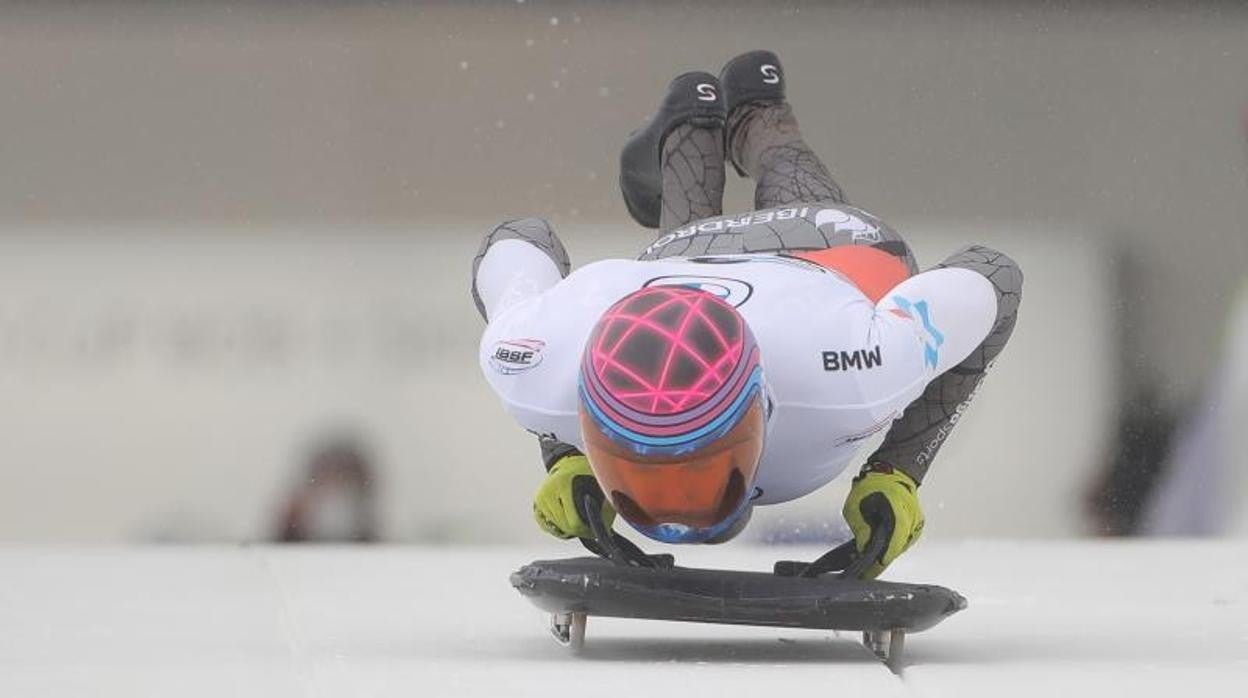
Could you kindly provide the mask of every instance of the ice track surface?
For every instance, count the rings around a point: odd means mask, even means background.
[[[891,570],[888,578],[944,584],[967,595],[971,607],[935,628],[909,637],[903,675],[892,674],[849,634],[590,618],[584,655],[573,657],[548,636],[542,615],[508,585],[508,573],[533,559],[582,554],[579,547],[551,545],[540,549],[383,547],[115,548],[3,548],[0,560],[0,696],[266,696],[593,696],[687,695],[710,696],[824,695],[829,696],[1111,696],[1242,695],[1248,676],[1248,543],[1087,543],[983,542],[921,545]],[[774,559],[813,557],[818,549],[719,548],[676,551],[681,564],[766,569]]]

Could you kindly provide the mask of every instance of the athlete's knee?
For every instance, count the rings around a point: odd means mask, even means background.
[[[482,261],[491,247],[498,242],[511,239],[524,241],[538,248],[552,260],[562,277],[566,277],[570,271],[570,258],[562,243],[549,223],[541,218],[532,217],[505,221],[494,228],[485,236],[474,258],[472,266],[472,283],[471,290],[474,301],[483,318],[487,317],[485,307],[478,291],[477,282],[478,271]]]

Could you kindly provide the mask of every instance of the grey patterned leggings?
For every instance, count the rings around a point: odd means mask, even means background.
[[[728,154],[725,149],[723,130],[682,125],[675,128],[664,141],[662,157],[662,208],[660,229],[669,231],[694,221],[721,215],[725,173],[724,160],[731,161],[741,175],[752,177],[756,183],[754,209],[765,209],[786,206],[796,203],[846,202],[843,192],[820,160],[803,140],[791,107],[787,102],[767,104],[744,104],[734,110],[726,122]]]
[[[755,180],[755,208],[760,209],[821,202],[847,205],[843,191],[802,137],[789,103],[745,103],[728,115],[725,139],[720,129],[706,129],[685,125],[675,128],[664,142],[662,161],[663,182],[661,228],[668,232],[699,219],[722,215],[725,160],[733,163],[738,172]],[[990,333],[969,357],[934,380],[891,427],[879,449],[867,459],[867,464],[883,464],[902,470],[921,483],[945,439],[971,401],[981,380],[1008,340],[1014,328],[1022,287],[1022,274],[1017,264],[1004,254],[978,244],[958,251],[934,267],[958,267],[978,272],[992,283],[997,293],[997,315]],[[916,268],[907,246],[903,253],[912,269]],[[904,246],[904,241],[885,239],[884,243]]]

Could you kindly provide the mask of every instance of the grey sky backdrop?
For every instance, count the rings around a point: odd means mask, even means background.
[[[615,183],[617,151],[624,135],[646,117],[672,74],[697,67],[713,70],[738,51],[766,46],[780,53],[789,72],[791,97],[807,135],[854,200],[904,231],[911,221],[1094,231],[1127,252],[1131,272],[1111,323],[1126,322],[1131,363],[1163,372],[1173,397],[1189,397],[1213,362],[1224,310],[1248,260],[1248,182],[1241,117],[1248,102],[1248,5],[1227,3],[878,3],[856,8],[807,3],[576,3],[508,0],[466,3],[2,3],[0,13],[0,233],[51,227],[166,226],[171,234],[205,224],[241,233],[276,226],[388,228],[435,236],[448,222],[481,221],[523,214],[547,215],[566,237],[592,235],[595,226],[625,220]],[[749,209],[745,186],[734,184],[732,209]],[[1054,343],[1054,362],[1076,361]]]

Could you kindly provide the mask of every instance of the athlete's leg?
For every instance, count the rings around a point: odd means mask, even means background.
[[[785,98],[783,68],[774,54],[764,51],[756,51],[736,57],[724,67],[720,77],[725,91],[727,114],[726,128],[729,157],[739,172],[756,181],[755,206],[760,209],[803,203],[826,201],[847,204],[843,192],[818,157],[804,141],[791,107]]]
[[[696,220],[721,214],[724,182],[723,144],[724,105],[718,79],[708,73],[690,72],[677,76],[671,83],[658,109],[645,126],[631,134],[622,149],[620,161],[620,183],[622,195],[630,213],[637,222],[646,227],[659,227],[666,231]]]
[[[721,125],[706,127],[687,123],[676,127],[664,139],[661,156],[662,204],[660,227],[663,231],[669,231],[696,220],[721,215],[725,180],[723,130]]]
[[[934,380],[920,397],[908,406],[901,418],[894,422],[879,449],[866,460],[868,464],[880,463],[899,469],[921,482],[937,452],[969,403],[990,365],[1006,344],[1014,328],[1021,295],[1023,276],[1017,264],[1007,256],[990,248],[976,245],[954,254],[939,264],[935,268],[953,267],[972,270],[988,278],[997,292],[997,315],[991,330],[983,341],[966,359]]]

